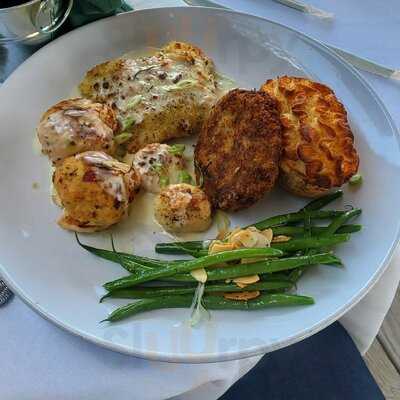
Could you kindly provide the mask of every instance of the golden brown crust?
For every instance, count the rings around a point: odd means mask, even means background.
[[[268,80],[260,89],[267,92],[277,100],[283,131],[282,137],[283,151],[280,163],[280,181],[285,188],[294,194],[309,197],[315,197],[320,196],[334,187],[339,187],[349,180],[357,171],[359,163],[359,158],[353,144],[354,138],[348,123],[346,110],[330,88],[325,85],[303,78],[283,76],[279,78]]]
[[[195,150],[195,160],[198,180],[202,176],[205,191],[214,207],[226,210],[237,210],[251,206],[267,192],[272,189],[276,181],[279,169],[278,164],[281,151],[281,127],[275,102],[267,93],[237,89],[225,95],[213,108],[201,131]]]
[[[184,42],[171,41],[167,45],[162,48],[162,52],[171,56],[176,59],[180,58],[180,59],[189,63],[190,64],[194,64],[200,61],[203,65],[204,70],[207,72],[208,76],[204,77],[207,79],[213,79],[215,71],[214,70],[214,64],[212,60],[206,55],[202,49],[192,44]]]
[[[155,200],[155,216],[157,221],[168,231],[179,233],[182,232],[200,232],[208,229],[211,223],[211,205],[205,193],[198,187],[183,183],[168,186],[159,193]]]
[[[58,222],[60,226],[66,229],[82,232],[91,232],[105,229],[123,219],[127,214],[129,205],[133,200],[140,187],[140,178],[134,169],[126,165],[128,172],[116,169],[110,169],[89,163],[81,156],[88,153],[105,154],[100,152],[89,152],[66,158],[56,167],[53,177],[53,183],[65,212]]]

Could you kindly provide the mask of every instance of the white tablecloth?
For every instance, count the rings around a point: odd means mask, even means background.
[[[108,351],[67,333],[49,323],[30,310],[18,299],[0,310],[0,400],[50,400],[55,399],[70,400],[84,400],[117,398],[121,400],[136,399],[145,400],[176,399],[193,400],[216,399],[258,362],[259,357],[244,360],[204,365],[181,365],[146,361]],[[400,68],[400,45],[398,39],[400,32],[400,2],[393,0],[382,2],[349,0],[345,1],[313,0],[314,5],[335,13],[337,18],[332,22],[321,21],[267,0],[225,0],[224,4],[232,8],[259,15],[285,24],[334,45],[394,67]],[[400,254],[398,251],[390,266],[377,284],[365,298],[341,319],[361,351],[365,352],[373,340],[393,299],[400,277]],[[384,101],[399,127],[400,115],[397,111],[400,100],[400,85],[366,73],[364,75]],[[136,8],[183,5],[180,0],[130,0]]]

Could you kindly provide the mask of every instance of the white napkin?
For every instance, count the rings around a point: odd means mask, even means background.
[[[0,310],[0,388],[1,400],[50,400],[54,399],[71,400],[87,400],[113,398],[120,400],[160,400],[164,399],[199,400],[213,400],[218,398],[238,379],[253,367],[258,361],[260,357],[222,363],[195,365],[163,363],[143,360],[119,354],[103,349],[61,330],[43,319],[33,312],[18,299],[14,299],[10,304]],[[375,336],[390,305],[400,278],[399,260],[400,254],[398,251],[390,266],[380,280],[367,296],[341,319],[362,353],[366,350]],[[243,11],[252,12],[251,6],[265,4],[264,14],[268,13],[268,17],[295,26],[304,16],[268,1],[230,1],[229,6],[234,7],[236,3],[249,7]],[[130,0],[136,9],[146,7],[183,5],[180,0]],[[313,0],[313,4],[327,10],[336,12],[333,2]],[[385,83],[377,89],[386,89],[393,106],[399,102],[389,88],[384,88]],[[310,29],[311,23],[305,18],[305,26]],[[331,25],[329,31],[333,36],[334,29]],[[358,11],[353,18],[361,18]],[[261,13],[262,9],[258,6],[257,13]],[[375,14],[369,9],[369,15]]]

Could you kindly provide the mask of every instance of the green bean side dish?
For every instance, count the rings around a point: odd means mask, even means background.
[[[135,301],[113,311],[104,321],[112,322],[119,321],[143,312],[166,308],[186,308],[193,307],[193,299],[196,294],[198,281],[192,276],[191,271],[205,268],[207,279],[204,285],[204,294],[199,301],[207,309],[256,310],[272,307],[309,305],[314,304],[314,298],[291,293],[296,287],[296,283],[309,268],[316,265],[342,266],[341,260],[333,254],[332,247],[350,240],[351,234],[361,230],[361,225],[347,223],[361,214],[361,209],[353,208],[343,211],[321,209],[342,196],[343,192],[339,190],[312,201],[297,212],[273,216],[250,225],[260,230],[271,228],[274,236],[287,235],[286,242],[272,242],[270,247],[258,248],[242,248],[209,254],[208,249],[212,240],[164,243],[159,243],[154,247],[157,253],[180,255],[191,255],[192,259],[161,260],[116,251],[112,240],[112,250],[101,249],[83,244],[76,235],[79,245],[96,256],[119,264],[130,274],[103,285],[107,292],[100,300],[101,302],[109,298],[135,299]],[[249,300],[229,299],[223,294],[259,291],[261,295]],[[260,277],[260,281],[242,287],[233,282],[233,279],[255,274]],[[324,226],[315,225],[314,221],[328,220],[328,224]],[[245,259],[252,259],[245,263],[240,262]]]

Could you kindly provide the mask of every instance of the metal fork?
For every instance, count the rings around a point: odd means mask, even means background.
[[[13,294],[3,281],[0,278],[0,307],[4,305],[12,298]]]
[[[337,54],[344,59],[350,64],[355,67],[361,70],[380,76],[398,81],[400,81],[400,69],[393,69],[379,64],[367,59],[358,56],[336,47],[330,45],[325,43],[320,42],[332,50]],[[220,5],[212,1],[208,0],[183,0],[187,5],[192,6],[212,7],[217,8],[228,10],[232,10],[234,9],[224,6]],[[287,6],[289,2],[275,0]],[[317,41],[319,40],[313,39]]]

